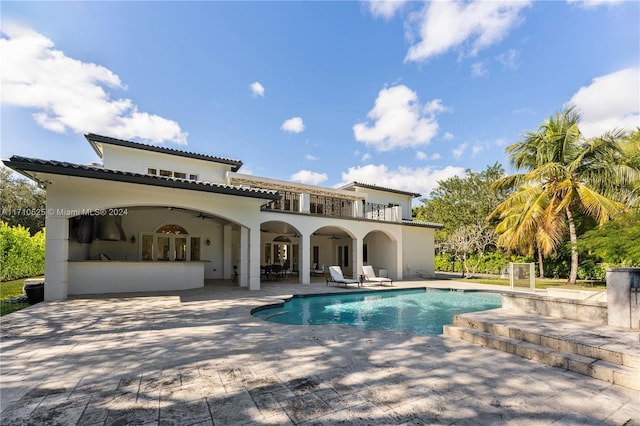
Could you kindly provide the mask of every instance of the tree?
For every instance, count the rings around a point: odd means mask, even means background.
[[[466,278],[472,278],[475,274],[484,254],[488,247],[495,245],[494,231],[485,223],[479,223],[477,224],[465,225],[458,228],[448,237],[447,242],[454,256],[462,259],[464,269]],[[475,261],[470,258],[474,253],[476,256]]]
[[[476,224],[485,222],[487,217],[497,204],[505,199],[509,191],[500,189],[495,190],[490,187],[492,183],[505,175],[502,165],[497,162],[482,172],[474,172],[468,169],[464,177],[455,176],[438,182],[438,187],[431,192],[428,199],[422,199],[423,205],[415,208],[413,214],[416,219],[443,224],[444,228],[436,233],[436,241],[444,241],[461,226]]]
[[[598,257],[602,261],[610,265],[623,266],[640,266],[640,217],[640,212],[623,215],[599,227],[586,232],[578,239],[580,252],[587,252]]]
[[[497,189],[507,189],[518,190],[497,206],[489,217],[498,217],[502,220],[497,229],[505,234],[500,243],[512,248],[532,247],[536,243],[545,256],[554,253],[559,245],[564,243],[567,232],[570,240],[571,264],[568,283],[575,284],[579,265],[576,228],[577,214],[594,218],[600,225],[608,221],[610,217],[626,210],[625,200],[637,181],[640,171],[638,167],[624,159],[624,144],[620,142],[624,134],[618,130],[599,137],[585,140],[578,127],[580,116],[572,106],[545,120],[536,131],[526,133],[523,140],[507,147],[511,163],[519,173],[499,179],[493,186]]]
[[[0,221],[4,222],[12,227],[20,225],[28,229],[32,236],[45,227],[45,211],[46,207],[45,203],[46,195],[44,191],[26,179],[20,177],[7,168],[1,165],[0,170]]]

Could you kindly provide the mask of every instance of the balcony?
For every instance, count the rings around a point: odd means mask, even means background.
[[[401,222],[401,207],[396,205],[378,204],[345,199],[316,195],[303,194],[287,191],[280,191],[281,198],[263,205],[261,209],[264,211],[277,211],[284,212],[305,213],[319,216],[363,219],[387,222]]]

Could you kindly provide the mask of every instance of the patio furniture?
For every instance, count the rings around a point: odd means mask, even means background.
[[[282,265],[276,264],[272,264],[274,265],[269,265],[265,266],[265,270],[266,280],[269,281],[278,281],[283,279],[284,277],[284,271]]]
[[[365,265],[361,268],[363,269],[363,274],[365,281],[370,282],[375,282],[380,285],[384,285],[384,283],[389,283],[389,285],[393,286],[393,282],[390,278],[384,277],[380,277],[376,276],[374,269],[371,265]]]
[[[314,264],[314,268],[311,272],[311,275],[314,276],[323,276],[325,273],[325,265],[323,264],[318,270],[317,265],[318,264]]]
[[[345,288],[350,284],[357,284],[359,288],[361,284],[359,280],[353,279],[349,279],[344,277],[340,266],[330,266],[329,268],[330,278],[327,278],[327,286],[330,282],[334,282],[340,284],[344,284]]]

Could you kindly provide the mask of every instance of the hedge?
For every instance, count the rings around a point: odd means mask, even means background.
[[[45,264],[45,231],[44,229],[31,236],[28,229],[20,225],[13,227],[9,226],[4,222],[0,222],[0,281],[6,281],[35,276],[44,274]]]

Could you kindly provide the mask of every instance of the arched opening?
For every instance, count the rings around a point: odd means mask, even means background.
[[[200,236],[191,236],[185,228],[179,225],[171,223],[163,225],[157,228],[154,233],[141,233],[141,259],[144,261],[198,261],[201,257],[201,240]]]
[[[328,266],[335,265],[340,266],[344,274],[352,274],[357,267],[354,263],[355,260],[353,254],[354,250],[353,243],[353,237],[343,228],[332,226],[326,226],[318,229],[312,234],[310,241],[310,260],[312,271],[326,271]],[[315,276],[319,273],[313,273]],[[323,272],[318,275],[324,275]]]
[[[262,245],[261,262],[261,272],[263,277],[268,280],[273,279],[274,275],[269,273],[271,271],[282,271],[284,277],[290,277],[299,275],[300,267],[299,239],[300,235],[296,228],[286,222],[274,221],[270,221],[261,224],[261,241]]]
[[[363,240],[363,264],[372,266],[377,276],[397,276],[396,264],[397,254],[397,244],[389,235],[381,231],[375,230],[368,233]]]

